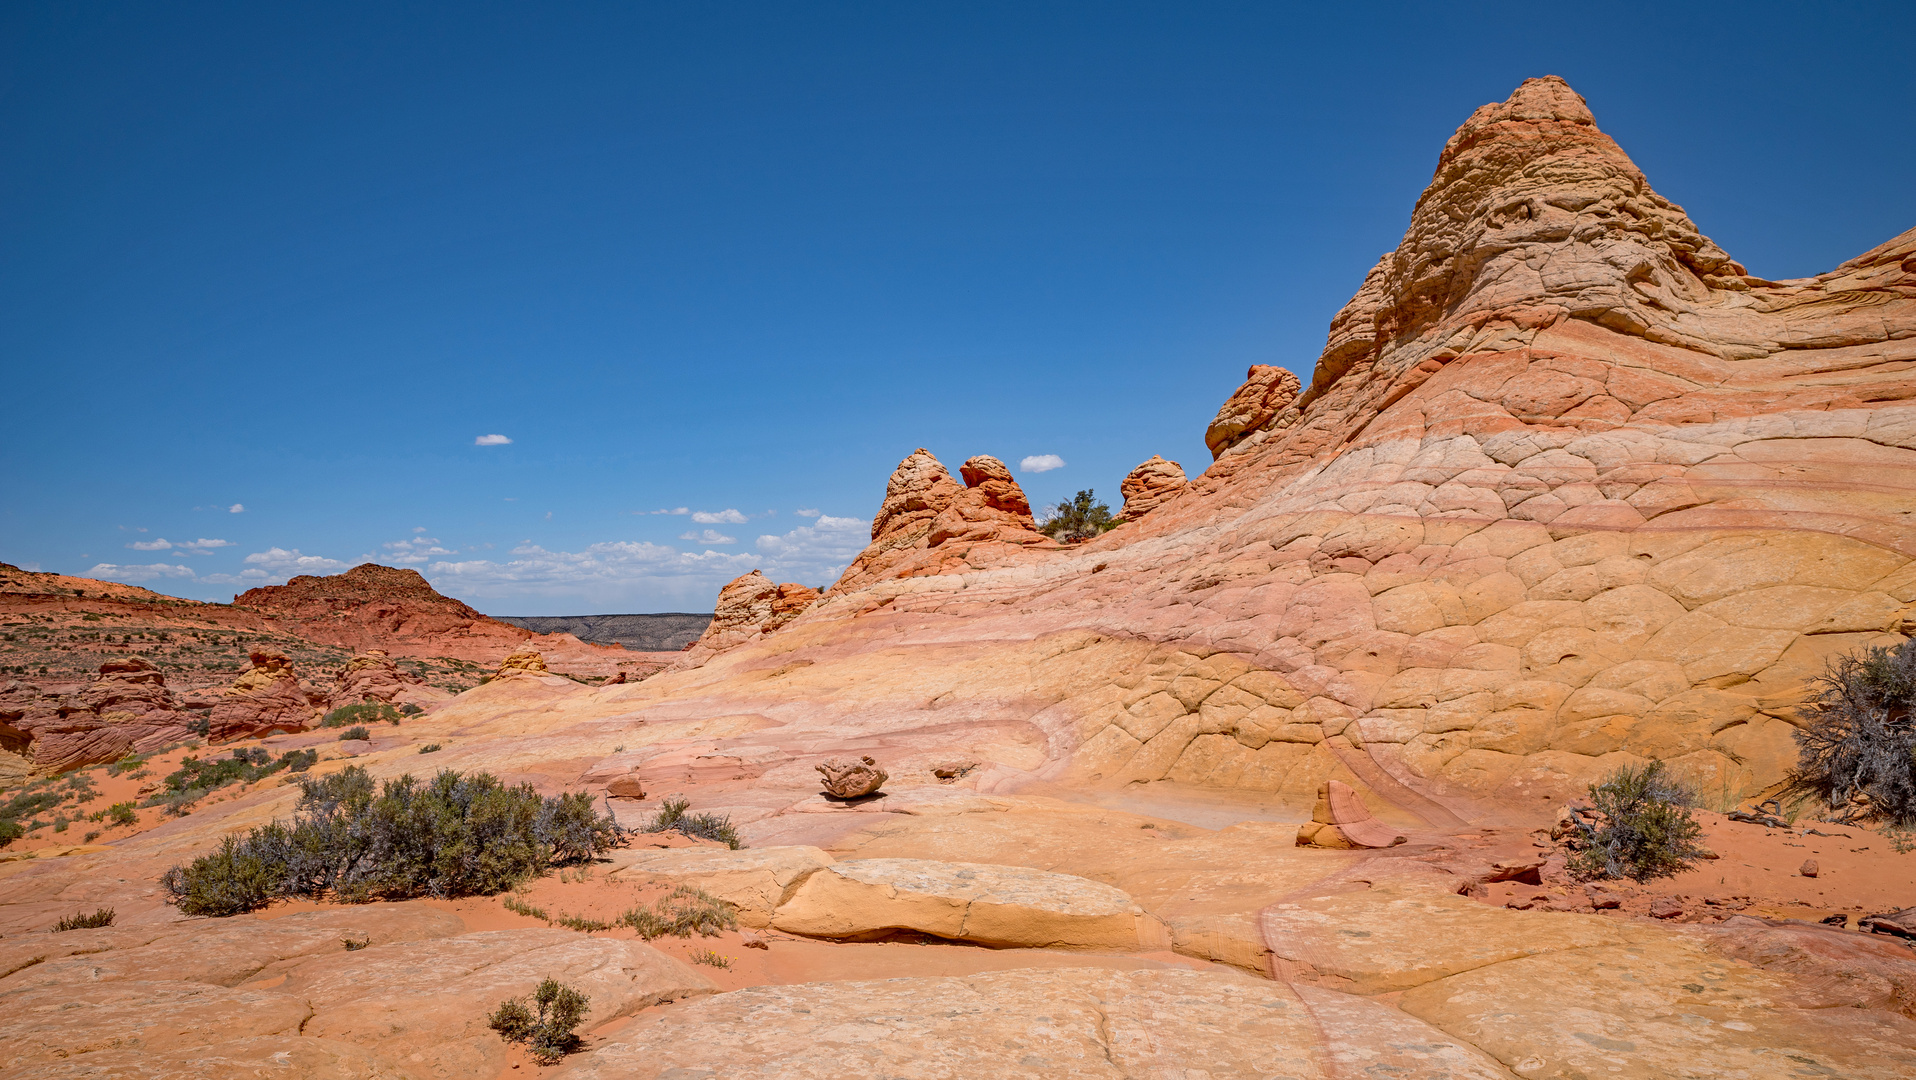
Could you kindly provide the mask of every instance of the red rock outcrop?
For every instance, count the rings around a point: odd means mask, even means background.
[[[424,705],[450,696],[445,692],[425,685],[421,678],[401,668],[394,659],[382,650],[368,650],[354,656],[335,673],[334,684],[328,707],[333,709],[361,703],[412,704]]]
[[[1207,429],[1205,440],[1215,459],[1227,450],[1260,433],[1295,402],[1302,386],[1297,375],[1281,367],[1254,364],[1248,369],[1245,383],[1225,402]]]
[[[233,598],[235,606],[256,611],[289,630],[311,639],[358,650],[377,648],[408,654],[419,646],[444,652],[447,647],[486,645],[513,649],[534,637],[528,630],[493,620],[460,601],[438,593],[418,571],[367,563],[333,576],[298,575],[284,585],[255,588]]]
[[[927,536],[927,546],[937,546],[953,541],[988,541],[1017,544],[1049,544],[1051,540],[1038,532],[1027,497],[1002,461],[989,455],[978,455],[967,460],[960,468],[966,487],[934,518]]]
[[[130,657],[103,663],[96,681],[76,694],[58,696],[19,691],[0,698],[0,747],[29,758],[36,772],[54,773],[117,760],[132,752],[151,750],[192,737],[196,733],[197,719],[178,707],[166,686],[163,674],[142,658]]]
[[[820,591],[795,583],[774,583],[759,571],[755,570],[735,579],[722,588],[716,602],[713,620],[701,637],[688,648],[686,657],[679,662],[680,667],[696,665],[713,655],[775,631],[799,616],[821,596]]]
[[[283,654],[267,648],[256,648],[250,655],[252,667],[237,678],[225,691],[210,713],[209,740],[215,742],[258,736],[273,732],[296,732],[306,729],[320,715],[315,703],[302,688],[290,660]]]
[[[520,674],[545,675],[550,671],[542,654],[533,650],[523,650],[509,655],[502,662],[492,678],[498,679]]]
[[[968,459],[960,469],[966,486],[961,489],[932,454],[921,447],[901,462],[888,481],[885,497],[872,526],[872,543],[860,553],[829,592],[849,591],[885,578],[937,572],[960,565],[999,564],[1018,561],[1017,549],[1058,546],[1037,530],[1026,495],[1001,460],[984,454]]]
[[[1130,471],[1121,483],[1120,489],[1124,502],[1117,519],[1123,521],[1135,521],[1181,491],[1188,481],[1182,467],[1176,462],[1168,461],[1157,454]]]

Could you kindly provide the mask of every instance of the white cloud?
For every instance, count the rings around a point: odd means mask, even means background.
[[[141,551],[152,551],[169,550],[174,546],[171,542],[163,538],[159,538],[151,541],[138,541],[124,545],[129,549]]]
[[[685,515],[689,513],[689,508],[685,507],[678,507],[669,509],[660,509],[648,512],[647,513],[651,515]]]
[[[322,574],[339,571],[349,568],[347,563],[319,556],[305,555],[297,549],[290,550],[273,547],[266,551],[249,554],[242,561],[248,565],[256,567],[270,575],[290,576],[300,574]]]
[[[429,530],[423,526],[417,526],[412,529],[412,532],[416,534],[423,534]]]
[[[869,520],[821,515],[814,523],[794,529],[782,535],[760,535],[754,546],[767,558],[762,567],[770,577],[782,581],[797,580],[804,584],[819,585],[836,579],[850,562],[869,543],[871,524]]]
[[[693,521],[702,524],[744,524],[749,519],[737,509],[729,508],[718,512],[698,512],[691,515]]]
[[[1054,470],[1065,467],[1066,463],[1061,457],[1055,454],[1045,454],[1024,457],[1020,462],[1021,471],[1032,473],[1040,473]]]
[[[177,545],[179,549],[191,551],[200,554],[210,554],[212,550],[232,546],[232,542],[224,539],[213,539],[201,538],[193,541],[183,542]]]
[[[242,503],[235,503],[227,508],[227,512],[234,514],[243,513],[245,509]]]
[[[86,576],[98,579],[136,583],[171,578],[195,578],[194,572],[189,566],[160,563],[140,565],[124,565],[101,563],[94,566],[86,572]]]
[[[474,446],[489,446],[506,445],[513,442],[510,438],[501,434],[488,434],[475,437]]]
[[[821,516],[821,511],[814,508],[800,508],[795,511],[795,515],[806,518],[816,518]]]
[[[435,557],[453,555],[457,552],[442,546],[440,539],[427,537],[417,537],[383,544],[384,554],[363,554],[360,561],[385,562],[398,565],[409,565],[422,564]]]
[[[531,543],[513,549],[511,561],[476,560],[435,562],[425,571],[440,590],[454,596],[548,595],[575,594],[582,588],[600,592],[664,581],[676,583],[679,594],[715,594],[719,585],[754,568],[754,556],[716,552],[684,553],[672,547],[648,542],[621,541],[592,544],[580,552],[553,552]]]
[[[727,536],[722,534],[716,530],[707,528],[701,532],[689,531],[680,535],[678,539],[711,544],[729,544],[737,542],[735,537]]]

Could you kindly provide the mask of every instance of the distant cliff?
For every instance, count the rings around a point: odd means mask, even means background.
[[[569,633],[584,641],[595,643],[615,643],[636,651],[676,651],[699,638],[713,618],[713,614],[673,613],[565,616],[493,617],[498,620],[539,633]]]

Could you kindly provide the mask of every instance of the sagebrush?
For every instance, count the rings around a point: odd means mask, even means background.
[[[622,833],[610,815],[595,812],[591,795],[581,792],[542,797],[528,784],[509,786],[490,774],[443,771],[425,783],[408,774],[378,786],[363,767],[353,766],[325,777],[301,777],[302,792],[291,823],[276,821],[224,839],[219,850],[167,871],[161,881],[170,901],[188,915],[229,915],[253,910],[282,897],[327,897],[353,903],[373,900],[494,894],[558,865],[590,858],[622,843]]]
[[[1793,792],[1822,798],[1843,823],[1872,819],[1900,828],[1916,827],[1916,639],[1891,648],[1873,647],[1834,658],[1814,685],[1817,691],[1798,712],[1802,723],[1793,734],[1799,746],[1799,762],[1789,781]]]
[[[548,977],[540,983],[528,1000],[518,998],[506,999],[488,1018],[488,1026],[507,1041],[524,1044],[541,1064],[553,1064],[581,1045],[573,1030],[586,1018],[590,998],[585,995]]]
[[[1691,813],[1696,800],[1694,792],[1668,775],[1662,761],[1653,761],[1641,768],[1625,767],[1602,782],[1588,787],[1591,806],[1573,811],[1574,832],[1570,839],[1575,852],[1568,862],[1572,875],[1586,880],[1627,877],[1640,882],[1678,874],[1707,853],[1697,842],[1702,830]]]
[[[689,800],[668,798],[662,802],[654,820],[644,828],[645,832],[654,833],[670,831],[678,831],[687,836],[723,842],[731,849],[738,849],[743,845],[728,817],[710,814],[689,814]]]
[[[1039,527],[1039,531],[1057,540],[1069,542],[1090,539],[1120,524],[1106,504],[1096,500],[1093,488],[1078,491],[1072,499],[1063,501],[1046,511]]]

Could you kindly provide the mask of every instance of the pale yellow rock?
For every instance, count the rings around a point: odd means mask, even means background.
[[[671,849],[652,851],[621,850],[611,853],[615,866],[608,879],[617,882],[658,880],[695,886],[735,906],[740,923],[752,927],[770,926],[773,914],[813,872],[833,864],[832,856],[818,848],[805,846],[772,847],[733,850]]]
[[[1399,1001],[1404,1010],[1488,1052],[1524,1078],[1620,1077],[1624,1080],[1712,1080],[1723,1077],[1784,1080],[1811,1076],[1882,1080],[1904,1080],[1916,1066],[1916,1022],[1890,1012],[1849,1008],[1791,1009],[1792,987],[1780,978],[1706,952],[1699,943],[1674,931],[1647,927],[1639,943],[1557,951],[1462,972],[1409,990]]]
[[[575,1061],[559,1075],[568,1080],[777,1077],[798,1080],[842,1080],[846,1077],[909,1077],[913,1080],[1202,1078],[1285,1077],[1295,1080],[1327,1080],[1317,1056],[1318,1029],[1302,1000],[1286,986],[1246,976],[1214,972],[1066,969],[998,972],[974,976],[754,987],[646,1013],[606,1046]]]
[[[152,1053],[185,1050],[242,1037],[281,1034],[296,1035],[313,1011],[303,999],[285,992],[237,990],[190,982],[129,980],[100,984],[33,985],[0,994],[0,1070],[17,1070],[9,1075],[32,1076],[42,1066],[97,1050],[115,1049]]]
[[[867,937],[893,930],[913,930],[945,938],[1002,946],[1147,949],[1167,947],[1170,940],[1161,923],[1119,889],[1083,878],[1011,866],[912,859],[864,859],[838,863],[811,874],[773,916],[773,927],[792,933],[831,938]]]
[[[420,1074],[399,1067],[389,1057],[350,1043],[293,1034],[281,1034],[228,1041],[202,1047],[154,1052],[134,1050],[99,1050],[68,1059],[36,1064],[28,1070],[0,1074],[6,1080],[30,1076],[38,1080],[259,1080],[412,1080]]]

